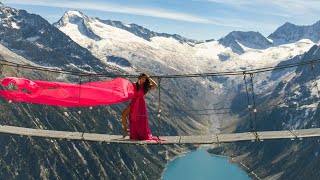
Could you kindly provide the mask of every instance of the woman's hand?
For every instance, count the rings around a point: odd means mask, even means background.
[[[151,78],[148,76],[147,76],[149,80],[151,89],[153,89],[157,87],[158,86],[156,82]]]

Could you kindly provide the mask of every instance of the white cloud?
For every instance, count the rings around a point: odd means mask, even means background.
[[[311,10],[315,10],[320,8],[320,1],[316,0],[278,0],[271,1],[251,0],[240,0],[242,1],[234,0],[196,0],[194,1],[205,2],[211,2],[216,3],[223,4],[237,8],[244,9],[247,11],[256,12],[258,12],[271,15],[287,17],[292,17],[298,14],[300,15],[305,14],[309,14]]]
[[[78,9],[95,10],[106,12],[111,12],[129,14],[145,16],[176,20],[181,21],[208,24],[216,24],[217,22],[190,14],[183,13],[165,10],[165,9],[150,8],[146,8],[132,7],[119,5],[108,3],[96,3],[98,2],[93,3],[83,2],[65,1],[57,0],[53,1],[49,0],[23,0],[25,1],[17,0],[5,0],[2,2],[6,3],[24,5],[28,5],[45,6],[49,7],[68,8]]]
[[[189,14],[172,11],[162,9],[154,8],[146,8],[132,7],[113,4],[107,3],[98,3],[78,2],[62,0],[54,0],[56,1],[48,0],[26,0],[22,1],[18,0],[3,0],[4,3],[16,4],[21,5],[30,5],[52,7],[64,8],[81,9],[92,10],[96,10],[104,12],[113,12],[118,13],[138,15],[152,17],[182,21],[198,23],[215,25],[219,26],[239,28],[244,28],[249,26],[257,22],[251,22],[246,20],[231,18],[221,18],[215,17],[208,19],[209,18],[204,18]]]

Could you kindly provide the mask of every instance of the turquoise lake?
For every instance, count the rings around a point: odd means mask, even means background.
[[[235,164],[228,162],[228,158],[216,156],[209,154],[204,148],[188,153],[185,156],[179,157],[168,163],[166,170],[163,172],[162,180],[221,180],[250,180],[246,173],[242,170]]]

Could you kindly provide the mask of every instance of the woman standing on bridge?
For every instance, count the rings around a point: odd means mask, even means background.
[[[111,81],[105,81],[91,82],[80,84],[76,84],[61,82],[41,81],[15,77],[8,77],[0,80],[0,85],[6,87],[11,85],[16,87],[15,91],[6,89],[0,90],[0,95],[6,99],[13,102],[25,102],[39,104],[43,104],[55,106],[75,107],[84,106],[92,106],[116,104],[124,102],[132,98],[132,100],[128,107],[126,107],[122,114],[123,134],[124,137],[128,135],[126,119],[129,114],[130,130],[130,139],[143,140],[159,140],[152,137],[148,124],[148,120],[146,102],[143,96],[150,90],[158,86],[155,81],[151,79],[148,75],[143,73],[138,77],[138,81],[134,83],[122,78],[117,78]]]
[[[139,75],[138,80],[137,82],[133,83],[134,87],[134,96],[132,99],[131,103],[123,110],[122,114],[123,136],[124,137],[128,136],[127,122],[127,118],[129,114],[130,138],[130,139],[143,140],[149,140],[153,139],[151,133],[149,129],[147,111],[146,101],[145,100],[144,95],[148,93],[148,91],[157,87],[157,83],[146,74],[144,73],[143,73]]]

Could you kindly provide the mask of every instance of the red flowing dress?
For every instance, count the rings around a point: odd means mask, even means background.
[[[11,101],[16,102],[26,102],[39,104],[43,104],[55,106],[94,106],[114,104],[120,103],[132,99],[134,96],[134,87],[131,82],[125,79],[121,78],[117,78],[111,81],[90,82],[81,84],[75,84],[59,82],[41,81],[25,79],[26,78],[8,77],[0,80],[0,85],[4,87],[8,86],[11,84],[15,85],[18,88],[15,90],[5,90],[7,89],[0,90],[0,95],[4,98]]]
[[[136,83],[133,83],[135,91],[134,96],[129,106],[130,106],[129,122],[130,132],[130,139],[141,140],[155,140],[158,138],[153,138],[149,128],[148,122],[148,118],[146,102],[144,97],[145,93],[144,92],[143,87],[140,87],[138,91],[137,88]]]

